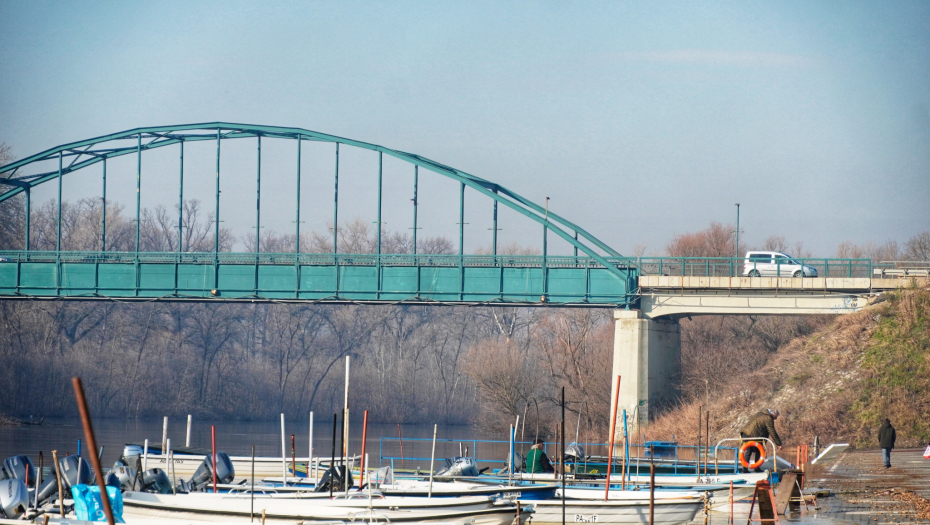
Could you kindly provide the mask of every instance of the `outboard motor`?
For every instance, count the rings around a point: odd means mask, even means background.
[[[59,470],[61,474],[63,489],[70,493],[71,487],[81,484],[92,485],[97,481],[87,461],[81,457],[76,456],[68,456],[59,459],[58,464]]]
[[[20,519],[26,512],[29,506],[29,499],[28,490],[23,480],[17,479],[8,479],[0,481],[0,516],[9,519]]]
[[[124,465],[118,460],[114,466],[107,475],[105,479],[106,485],[114,487],[122,491],[134,491],[138,490],[139,484],[138,476],[133,468]]]
[[[579,444],[575,443],[571,443],[566,447],[565,452],[566,460],[574,460],[574,462],[583,462],[585,458],[585,452],[583,447]]]
[[[324,492],[332,490],[337,491],[344,490],[345,487],[352,487],[354,483],[353,477],[351,471],[347,471],[346,465],[331,467],[325,471],[320,481],[315,487],[314,492]],[[347,481],[345,476],[348,476]]]
[[[474,458],[468,457],[455,457],[445,460],[444,465],[436,472],[435,476],[479,476],[479,471]]]
[[[143,448],[137,445],[125,445],[119,460],[121,462],[125,465],[137,468],[137,463],[140,462],[143,454]]]
[[[23,455],[19,455],[8,458],[2,464],[3,478],[8,479],[19,479],[25,482],[28,480],[27,486],[35,486],[36,478],[36,472],[31,461],[28,456]]]
[[[187,488],[190,492],[199,491],[205,491],[213,483],[213,454],[207,456],[195,472]],[[217,483],[231,483],[235,475],[234,469],[231,461],[226,453],[218,452],[216,455],[216,477]]]
[[[142,478],[142,487],[144,491],[162,494],[170,494],[173,492],[171,483],[168,477],[162,469],[154,468],[144,472]]]

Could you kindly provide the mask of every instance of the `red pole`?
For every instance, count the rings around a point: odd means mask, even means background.
[[[212,442],[213,473],[213,492],[216,493],[217,491],[216,462],[216,435],[215,426],[211,426]]]
[[[359,488],[363,485],[365,474],[365,470],[367,466],[365,458],[365,454],[367,437],[367,428],[368,410],[364,410],[363,429],[363,437],[361,449],[361,464],[362,466],[360,470],[361,471],[360,475]]]
[[[607,501],[609,496],[609,490],[614,444],[614,439],[616,431],[616,423],[621,376],[618,374],[617,379],[615,396],[613,410],[613,415],[611,422],[610,444],[607,468],[607,472],[605,490],[605,501]]]
[[[734,507],[733,486],[733,482],[731,479],[730,484],[730,491],[729,498],[730,508],[729,525],[734,525]]]
[[[402,468],[405,469],[405,463],[403,449],[402,433],[401,426],[400,424],[397,425],[398,429],[400,446],[401,457],[402,463]]]

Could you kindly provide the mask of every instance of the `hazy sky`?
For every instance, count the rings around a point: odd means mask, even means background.
[[[712,221],[734,222],[736,202],[740,202],[743,239],[756,245],[774,233],[802,243],[817,256],[833,256],[840,241],[901,241],[930,227],[930,2],[497,2],[104,2],[49,2],[0,0],[0,137],[19,158],[59,144],[141,126],[222,121],[301,127],[417,153],[501,184],[540,203],[549,195],[551,207],[625,254],[645,241],[648,253],[661,251],[672,235],[703,228]],[[282,200],[263,203],[263,221],[277,229],[290,228],[293,191],[288,188],[293,142],[263,150],[263,196]],[[229,225],[246,231],[254,221],[254,151],[230,151],[228,191]],[[457,186],[430,180],[421,192],[424,235],[457,234]],[[374,220],[372,155],[347,157],[347,186],[367,196],[350,198],[340,216]],[[331,217],[331,152],[320,148],[308,162],[309,223]],[[388,228],[408,228],[410,174],[398,166],[387,181]],[[167,157],[145,167],[146,205],[176,200],[174,165]],[[208,199],[212,175],[207,152],[191,152],[190,194]],[[502,240],[538,245],[538,228],[502,216]],[[488,212],[469,212],[468,247],[488,243]],[[114,196],[129,204],[134,173],[129,165],[113,167]],[[96,167],[87,177],[68,182],[67,195],[88,195],[99,189]]]

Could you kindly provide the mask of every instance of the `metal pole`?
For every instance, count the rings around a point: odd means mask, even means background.
[[[57,232],[56,251],[61,252],[61,225],[62,193],[62,153],[59,151],[58,183],[57,212]],[[60,252],[58,257],[60,258]]]
[[[108,523],[111,525],[115,524],[113,513],[107,491],[99,458],[94,452],[97,450],[95,438],[91,420],[84,393],[80,377],[74,377],[72,381],[83,426],[86,439],[91,450],[91,462],[96,474],[97,484],[100,490],[103,509]],[[56,471],[60,469],[56,460]],[[63,512],[61,517],[64,518]]]
[[[331,476],[329,483],[330,495],[332,499],[335,482],[336,466],[335,458],[336,448],[336,437],[338,422],[338,414],[334,412],[333,423],[331,458],[331,464],[330,468]]]
[[[25,222],[24,245],[25,252],[30,250],[30,240],[31,226],[30,222],[31,212],[31,187],[27,186],[25,189]]]
[[[492,237],[492,255],[496,257],[497,256],[498,234],[498,201],[494,199],[493,204],[493,224],[492,228],[493,232]],[[498,193],[495,189],[494,194]]]
[[[251,447],[252,456],[251,463],[251,479],[250,502],[250,522],[254,520],[254,479],[255,457],[255,447],[253,444]]]
[[[301,157],[302,141],[300,136],[298,136],[297,141],[298,146],[297,151],[297,166],[296,189],[296,205],[295,254],[300,254],[300,208],[301,176]]]
[[[136,207],[136,221],[135,236],[136,258],[138,262],[138,252],[140,251],[140,247],[141,201],[141,135],[139,133],[137,143],[137,164]]]
[[[220,144],[221,136],[220,129],[217,129],[216,158],[216,170],[215,193],[215,214],[214,218],[215,222],[215,240],[214,244],[215,262],[218,257],[219,239],[220,207]]]
[[[463,181],[460,185],[460,210],[459,233],[459,280],[460,278],[459,287],[459,300],[462,300],[464,288],[464,262],[463,258],[464,250],[464,200],[465,184]]]
[[[654,453],[654,449],[650,445],[650,483],[649,506],[649,525],[654,525],[655,488],[655,474]]]
[[[415,164],[414,181],[413,209],[412,250],[413,255],[417,255],[417,229],[418,193],[418,166]]]
[[[609,497],[610,475],[611,475],[613,455],[614,442],[616,431],[616,419],[618,407],[620,385],[622,376],[618,375],[612,414],[610,430],[610,444],[608,452],[608,457],[605,490],[605,501],[607,501]]]
[[[737,259],[739,258],[739,218],[740,204],[736,202],[737,212],[736,230],[735,249],[735,254],[734,258]]]
[[[334,196],[334,209],[333,232],[333,253],[338,254],[338,191],[339,169],[339,142],[336,143],[335,158],[335,173]],[[337,275],[338,273],[338,267],[337,269]]]
[[[309,418],[309,442],[308,447],[309,455],[308,453],[307,472],[307,477],[310,478],[311,476],[311,465],[313,461],[313,413],[311,410]]]
[[[281,428],[281,435],[282,457],[282,468],[283,482],[285,486],[287,482],[286,469],[286,463],[285,422],[285,417],[283,413],[280,414]]]
[[[438,426],[437,424],[434,424],[434,430],[432,444],[431,463],[429,483],[428,497],[431,498],[433,481],[434,469],[435,454],[436,438]]]
[[[184,141],[179,141],[180,151],[179,186],[179,211],[178,234],[178,252],[183,251],[183,226],[184,196],[183,192],[184,180]]]
[[[256,239],[255,250],[256,256],[260,251],[260,200],[261,178],[261,137],[260,134],[257,138],[257,180],[256,203]],[[257,266],[256,268],[256,287],[257,285]]]
[[[361,451],[361,455],[362,461],[365,461],[366,455],[367,430],[368,414],[368,410],[364,410],[363,429],[362,444]],[[367,467],[367,462],[362,464],[362,468],[360,474],[359,487],[362,487],[365,478],[366,472],[365,467]]]
[[[565,494],[566,490],[565,461],[565,389],[564,385],[561,389],[561,421],[560,434],[562,438],[561,440],[560,459],[560,475],[562,482],[562,489],[561,493],[562,505],[562,525],[565,525],[566,519],[566,511]]]
[[[190,447],[190,441],[192,425],[192,415],[189,414],[187,420],[187,427],[186,434],[185,447]]]
[[[380,266],[380,261],[382,238],[382,190],[383,168],[383,153],[379,151],[379,161],[378,184],[377,222],[377,253],[379,256],[379,264]]]
[[[101,201],[102,199],[101,226],[101,252],[106,252],[106,208],[107,204],[106,195],[107,186],[106,179],[106,169],[107,167],[106,158],[104,158],[102,164],[102,194]]]
[[[217,489],[216,456],[216,436],[215,425],[211,425],[211,439],[212,453],[213,489],[213,493],[217,493]]]

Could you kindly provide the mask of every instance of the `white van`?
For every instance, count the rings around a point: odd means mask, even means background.
[[[818,274],[816,268],[802,264],[786,254],[778,252],[766,251],[750,251],[745,254],[743,276],[756,277],[764,276],[799,277],[817,277]]]

